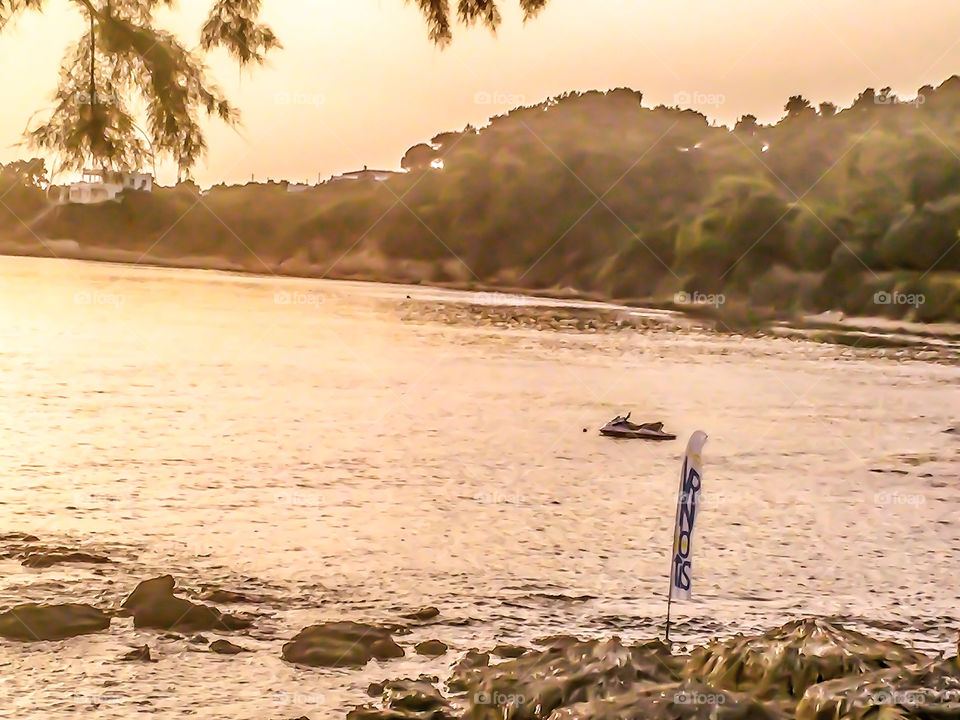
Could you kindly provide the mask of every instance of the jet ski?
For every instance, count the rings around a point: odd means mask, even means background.
[[[600,434],[611,437],[636,439],[667,440],[675,440],[677,436],[663,431],[663,422],[658,422],[637,424],[630,421],[630,412],[625,416],[618,416],[604,425],[600,430]]]

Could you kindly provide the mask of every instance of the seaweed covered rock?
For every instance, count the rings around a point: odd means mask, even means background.
[[[684,658],[671,655],[669,647],[658,640],[635,646],[626,646],[617,637],[604,641],[597,640],[552,647],[539,651],[531,651],[519,658],[487,667],[475,667],[462,674],[459,686],[466,695],[466,717],[472,720],[484,720],[496,718],[515,720],[539,720],[549,718],[555,710],[583,703],[594,704],[622,695],[640,684],[664,684],[677,682]]]
[[[236,630],[249,627],[252,623],[248,619],[222,613],[214,607],[192,602],[174,595],[175,581],[172,576],[166,575],[141,582],[124,601],[121,607],[134,617],[134,626],[184,632],[196,632],[208,630]]]
[[[471,649],[455,664],[447,681],[447,689],[452,693],[462,693],[477,685],[484,668],[489,667],[490,657],[489,653],[484,653]]]
[[[382,706],[378,708],[369,705],[356,708],[347,715],[348,720],[454,720],[460,717],[453,709],[450,703],[430,681],[432,679],[422,676],[416,680],[403,679],[385,682],[382,692]]]
[[[718,688],[749,692],[759,698],[801,698],[809,687],[825,681],[857,675],[893,667],[901,667],[929,662],[929,658],[896,643],[876,640],[862,634],[819,619],[795,620],[759,636],[738,635],[729,639],[716,641],[693,652],[684,673],[686,678],[702,681]]]
[[[762,702],[748,695],[719,690],[702,684],[688,682],[680,684],[641,684],[621,694],[605,698],[599,698],[557,709],[549,716],[549,720],[786,720],[792,716],[774,704]],[[482,718],[487,716],[476,715],[471,717]]]
[[[960,663],[956,657],[919,667],[887,669],[853,677],[837,679],[812,686],[806,692],[797,707],[796,720],[821,720],[825,718],[841,718],[848,720],[883,717],[900,718],[960,718]]]
[[[83,604],[72,604],[52,605],[28,603],[19,605],[0,614],[0,636],[8,639],[24,641],[36,641],[59,640],[108,629],[111,620],[110,615],[94,607]]]
[[[403,656],[405,651],[393,640],[390,630],[382,627],[354,622],[330,622],[307,627],[282,647],[282,656],[287,662],[318,667],[354,667],[363,666],[372,659],[384,660]]]

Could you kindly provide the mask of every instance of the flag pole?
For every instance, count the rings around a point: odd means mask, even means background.
[[[679,520],[679,513],[682,496],[684,479],[686,475],[686,458],[684,458],[684,463],[680,478],[675,515],[675,520],[672,527],[672,537],[670,557],[670,566],[668,574],[668,586],[669,584],[665,632],[665,641],[668,645],[670,641],[669,633],[670,631],[670,617],[673,586],[674,558],[676,553],[677,531],[677,527]]]

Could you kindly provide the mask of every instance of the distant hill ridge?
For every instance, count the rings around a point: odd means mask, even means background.
[[[383,181],[335,181],[300,193],[285,193],[280,185],[216,186],[200,198],[192,184],[129,197],[120,206],[66,207],[47,215],[33,230],[49,237],[76,239],[82,247],[144,252],[163,257],[215,255],[254,271],[538,289],[567,288],[616,299],[736,300],[755,307],[908,317],[922,321],[960,319],[960,78],[953,76],[938,87],[925,87],[906,102],[886,90],[865,90],[843,111],[825,102],[816,108],[799,95],[788,99],[783,120],[767,126],[746,115],[732,131],[689,109],[641,107],[642,94],[629,89],[569,94],[492,118],[485,128],[442,133],[408,150],[401,164],[410,171]],[[4,200],[16,214],[28,218],[42,205],[37,189],[23,186]],[[0,232],[15,233],[19,222],[0,206]]]

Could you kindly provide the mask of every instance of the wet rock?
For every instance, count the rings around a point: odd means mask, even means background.
[[[451,675],[447,682],[447,687],[450,692],[457,693],[464,692],[479,683],[482,669],[488,667],[490,658],[489,653],[483,653],[470,649],[457,663],[451,670]]]
[[[141,582],[120,606],[128,613],[133,615],[135,626],[187,632],[210,630],[235,630],[249,627],[252,623],[247,619],[222,613],[214,607],[190,602],[174,595],[175,582],[172,576],[168,575]]]
[[[927,657],[896,643],[874,640],[863,634],[847,630],[824,620],[807,619],[793,621],[759,636],[738,635],[730,639],[716,641],[694,651],[684,673],[685,677],[699,680],[720,688],[750,692],[759,698],[801,698],[808,688],[820,682],[867,673],[887,668],[919,664],[930,661]]]
[[[79,604],[48,605],[44,604],[27,603],[19,605],[5,612],[0,614],[0,636],[10,639],[25,641],[59,640],[100,631],[109,628],[111,617],[106,613],[89,605]]]
[[[206,590],[200,594],[200,599],[220,604],[244,603],[253,602],[254,600],[243,593],[216,588]]]
[[[403,618],[423,621],[429,620],[438,616],[440,613],[436,607],[429,606],[420,609],[414,612],[402,615]]]
[[[520,657],[526,653],[528,649],[521,646],[510,644],[499,644],[492,649],[492,654],[497,657],[509,659],[512,659]]]
[[[720,691],[712,687],[695,683],[637,685],[625,692],[605,698],[598,698],[574,704],[556,710],[549,716],[550,720],[774,720],[786,720],[792,716],[776,705],[763,703],[752,697],[727,691]],[[474,713],[470,720],[493,719],[493,714]],[[503,715],[507,717],[539,718],[541,715]]]
[[[454,714],[451,704],[424,675],[416,680],[404,679],[391,681],[384,683],[382,707],[362,706],[351,711],[347,716],[347,720],[455,720],[461,716]]]
[[[248,652],[248,650],[223,639],[219,639],[210,643],[209,648],[213,653],[228,655],[236,655],[244,652]]]
[[[29,552],[20,563],[25,567],[34,568],[47,568],[59,564],[74,563],[97,564],[108,564],[113,562],[107,557],[79,551],[73,551],[58,549],[56,550]]]
[[[566,634],[559,634],[540,637],[534,640],[534,643],[538,645],[547,647],[558,646],[563,647],[582,642],[580,639],[575,636]]]
[[[39,538],[31,534],[20,532],[9,532],[0,534],[0,542],[20,543],[27,542],[39,542]]]
[[[960,718],[960,665],[956,657],[918,667],[890,669],[816,684],[807,689],[796,710],[797,720],[819,720],[823,718],[843,718],[847,720],[859,720],[863,718]]]
[[[669,647],[658,641],[627,647],[617,638],[604,641],[580,642],[563,647],[553,647],[540,651],[529,651],[521,657],[484,668],[476,668],[465,674],[466,687],[460,690],[466,702],[466,717],[475,720],[510,718],[526,720],[556,718],[552,712],[579,704],[606,702],[641,685],[673,683],[677,681],[684,658],[671,655]],[[621,717],[646,717],[641,714]],[[582,714],[568,717],[592,717]]]
[[[415,652],[420,655],[429,656],[439,656],[444,654],[448,651],[448,646],[440,640],[433,639],[419,643],[415,647]]]
[[[384,660],[404,656],[404,651],[393,639],[389,629],[361,623],[349,622],[330,622],[307,627],[283,646],[282,655],[287,662],[318,667],[361,667],[372,659]]]
[[[150,650],[148,645],[144,645],[137,648],[135,648],[121,657],[120,660],[127,662],[157,662],[151,658]]]

